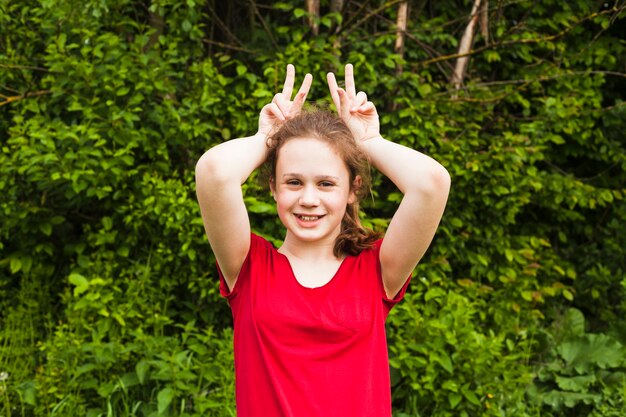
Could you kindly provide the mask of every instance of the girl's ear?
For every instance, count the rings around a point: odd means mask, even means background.
[[[358,198],[357,199],[357,194],[360,189],[362,185],[362,181],[361,176],[357,175],[353,181],[352,184],[348,201],[349,204],[352,204],[356,202]]]
[[[271,194],[274,200],[276,201],[275,188],[275,182],[273,177],[271,177],[269,181],[270,188]]]

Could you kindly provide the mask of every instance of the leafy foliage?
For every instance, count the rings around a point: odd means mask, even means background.
[[[308,16],[303,2],[129,1],[0,1],[0,415],[127,416],[234,416],[231,314],[218,292],[212,254],[205,238],[194,196],[193,167],[201,152],[219,142],[255,132],[259,109],[278,91],[288,61],[315,76],[311,99],[323,105],[330,102],[323,80],[328,70],[338,71],[346,61],[355,64],[358,86],[378,105],[384,136],[433,156],[447,167],[453,179],[451,198],[433,248],[418,267],[407,298],[391,312],[388,327],[395,414],[432,416],[623,415],[626,397],[623,360],[626,341],[626,238],[622,230],[626,222],[625,81],[624,2],[489,1],[488,27],[476,36],[464,85],[457,91],[449,83],[458,42],[470,14],[470,0],[412,1],[404,52],[395,52],[397,2],[353,1],[334,13],[323,0],[320,16]],[[267,191],[252,179],[243,188],[255,231],[279,243],[283,233]],[[365,203],[366,224],[383,229],[402,196],[387,180],[375,175],[372,199]],[[320,35],[313,35],[307,24],[309,18],[320,25]]]
[[[579,310],[569,309],[564,315],[561,326],[555,333],[546,335],[549,342],[545,362],[539,368],[537,385],[529,392],[533,399],[556,411],[566,410],[572,415],[587,414],[597,406],[606,406],[609,401],[613,402],[616,411],[624,407],[624,393],[623,388],[626,383],[626,348],[612,337],[605,334],[586,333],[584,317]]]

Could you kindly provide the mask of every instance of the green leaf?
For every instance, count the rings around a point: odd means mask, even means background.
[[[127,372],[120,378],[120,382],[123,386],[123,388],[127,389],[137,385],[139,384],[139,381],[137,375],[133,372]]]
[[[175,395],[174,389],[167,387],[158,392],[157,396],[158,408],[158,415],[164,414],[167,409],[171,403]]]
[[[429,95],[431,92],[432,91],[432,87],[428,84],[419,84],[417,88],[418,88],[418,91],[421,97],[425,97]]]
[[[87,373],[95,369],[97,369],[97,365],[92,363],[88,363],[80,366],[76,369],[75,376],[77,377],[85,373]]]
[[[573,367],[580,374],[587,373],[594,369],[598,368],[603,369],[616,367],[626,363],[626,353],[624,347],[618,342],[609,336],[602,334],[585,334],[584,336],[572,339],[561,344],[557,348],[558,352],[568,365]]]
[[[273,7],[276,9],[283,11],[288,11],[292,9],[293,7],[294,6],[290,4],[285,2],[276,2],[278,3],[274,3]]]
[[[445,291],[442,289],[438,287],[433,287],[426,292],[425,297],[424,296],[425,301],[429,301],[435,298],[439,298],[440,297],[445,296]]]
[[[137,376],[138,379],[141,384],[144,384],[145,380],[150,368],[149,362],[143,359],[136,364],[135,369]]]
[[[565,314],[565,321],[564,328],[568,330],[568,333],[574,336],[583,336],[585,332],[585,318],[582,312],[575,308],[569,308]]]
[[[570,377],[565,377],[556,375],[555,380],[557,384],[562,390],[578,392],[587,392],[590,385],[596,382],[596,378],[595,375],[580,376]]]
[[[124,258],[129,256],[129,247],[127,246],[120,246],[116,251],[116,252],[119,256]]]
[[[482,266],[487,266],[489,265],[487,257],[481,254],[477,254],[476,257],[480,264],[484,265]]]
[[[125,321],[121,315],[115,312],[110,315],[123,327],[127,326]]]
[[[435,356],[435,360],[449,373],[452,374],[453,372],[453,367],[452,362],[450,356],[445,352],[441,351]]]
[[[47,223],[41,223],[39,226],[40,229],[42,233],[43,233],[47,236],[50,236],[52,233],[52,227],[51,223]]]
[[[457,228],[461,228],[463,225],[463,224],[462,220],[456,217],[453,217],[448,220],[453,227]]]
[[[36,385],[34,381],[27,381],[20,384],[16,389],[21,393],[21,397],[26,404],[33,406],[37,406],[37,390]]]
[[[442,384],[442,388],[448,390],[452,392],[457,393],[459,388],[458,385],[455,381],[451,380],[447,380]]]
[[[65,220],[66,219],[62,216],[55,216],[50,220],[53,225],[57,225],[63,223]]]
[[[573,301],[574,297],[572,293],[569,290],[565,289],[562,292],[563,295],[565,299],[567,299],[569,301]]]
[[[130,89],[127,87],[121,87],[123,88],[119,88],[116,92],[116,95],[119,96],[123,96],[129,93]]]
[[[17,257],[11,257],[10,260],[10,267],[11,273],[15,274],[15,273],[19,272],[22,267],[22,261]]]
[[[493,50],[486,50],[484,53],[485,58],[488,63],[499,62],[501,59],[500,55],[497,51]]]
[[[472,390],[465,386],[461,387],[461,391],[463,395],[467,400],[473,404],[480,406],[481,404],[478,398]]]
[[[462,398],[462,395],[458,393],[452,393],[448,394],[448,400],[451,408],[454,409],[455,409],[460,402]]]
[[[111,230],[113,226],[113,223],[111,218],[107,216],[106,216],[102,218],[102,223],[105,230]]]
[[[83,276],[77,273],[71,273],[69,277],[69,282],[77,287],[88,287],[89,285],[89,281]]]

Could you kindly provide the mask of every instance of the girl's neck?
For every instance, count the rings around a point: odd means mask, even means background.
[[[319,241],[313,242],[299,241],[295,239],[290,239],[289,233],[288,233],[282,245],[278,250],[279,253],[305,261],[312,262],[316,262],[333,261],[339,259],[333,255],[334,244],[334,239],[330,241]]]

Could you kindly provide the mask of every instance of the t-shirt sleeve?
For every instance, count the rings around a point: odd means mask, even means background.
[[[251,260],[257,251],[260,244],[262,244],[263,239],[255,234],[251,234],[249,250],[240,270],[235,284],[233,288],[229,288],[216,259],[216,265],[219,278],[219,287],[221,296],[222,296],[230,300],[235,297],[239,290],[250,278]]]
[[[389,298],[386,293],[382,279],[382,273],[380,261],[380,250],[383,240],[384,239],[380,239],[375,242],[374,250],[375,260],[376,262],[379,281],[379,287],[383,301],[389,310],[403,299],[405,294],[407,290],[411,279],[411,275],[408,276],[405,282],[401,288],[398,292],[393,298]]]
[[[407,290],[411,279],[411,275],[410,274],[406,281],[403,285],[398,293],[392,298],[387,297],[385,290],[384,292],[384,286],[383,289],[383,301],[391,307],[392,307],[403,299],[405,294]]]

